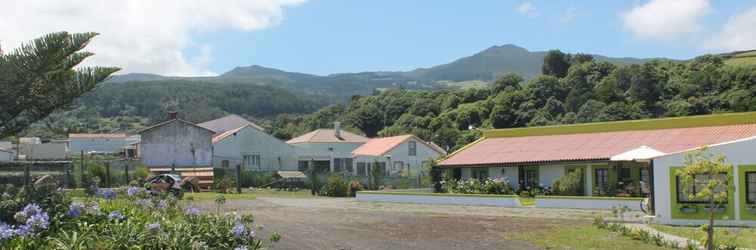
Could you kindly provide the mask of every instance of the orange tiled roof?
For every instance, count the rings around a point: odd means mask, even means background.
[[[69,138],[86,139],[121,139],[126,138],[129,136],[127,134],[123,133],[111,133],[113,134],[107,133],[103,134],[85,133],[73,133],[68,135]]]
[[[418,142],[426,145],[432,149],[437,151],[442,154],[446,153],[444,150],[437,146],[428,143],[420,139],[413,135],[402,135],[398,136],[389,137],[381,138],[375,138],[370,140],[364,144],[352,151],[353,155],[381,156],[387,153],[393,149],[411,138],[413,138]]]
[[[573,134],[492,138],[485,138],[455,153],[438,164],[442,166],[476,166],[518,164],[534,164],[550,162],[569,161],[606,160],[613,156],[645,145],[665,153],[672,153],[708,145],[726,142],[756,136],[756,124],[736,125],[664,129]]]
[[[341,129],[340,137],[336,137],[335,130],[331,129],[318,129],[287,141],[288,144],[307,143],[364,143],[370,140],[369,138],[349,132]]]

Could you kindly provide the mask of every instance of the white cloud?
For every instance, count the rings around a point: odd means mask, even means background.
[[[568,7],[570,8],[567,8],[561,18],[561,21],[567,23],[571,22],[573,20],[577,17],[578,12],[577,8],[573,7]]]
[[[516,11],[528,17],[536,17],[538,16],[538,12],[535,6],[530,2],[523,2],[523,3],[519,5],[516,9]]]
[[[85,65],[101,65],[123,67],[120,73],[143,72],[173,75],[208,75],[213,74],[207,66],[212,60],[212,48],[208,45],[194,42],[192,37],[205,32],[232,30],[252,31],[269,27],[278,24],[283,18],[283,8],[301,3],[306,0],[234,0],[222,1],[200,0],[123,0],[119,1],[91,0],[56,1],[32,0],[18,1],[0,1],[3,10],[0,19],[0,40],[6,53],[22,43],[38,37],[46,33],[58,31],[81,32],[94,31],[100,33],[86,49],[97,54],[85,61]],[[200,51],[199,56],[190,57],[184,52],[189,48],[195,48]]]
[[[684,38],[695,34],[701,30],[701,19],[709,12],[711,7],[709,0],[652,0],[644,4],[637,5],[631,10],[620,15],[624,22],[625,27],[632,31],[635,36],[642,39],[668,41]]]
[[[724,25],[719,34],[714,35],[713,38],[705,42],[705,47],[712,49],[725,50],[729,51],[738,50],[747,50],[756,49],[756,5],[746,10],[731,17]]]

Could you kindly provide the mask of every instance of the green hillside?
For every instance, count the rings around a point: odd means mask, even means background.
[[[756,50],[749,50],[751,51],[746,51],[736,52],[725,54],[723,55],[725,59],[725,63],[732,65],[756,65]]]

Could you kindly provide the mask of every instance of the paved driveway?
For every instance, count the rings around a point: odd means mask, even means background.
[[[282,240],[272,246],[272,249],[520,249],[540,249],[528,242],[505,240],[504,236],[508,233],[531,230],[546,229],[552,227],[567,227],[590,224],[589,219],[598,211],[524,208],[511,208],[456,206],[358,202],[353,199],[325,198],[297,199],[261,197],[254,200],[233,200],[226,203],[226,209],[234,209],[255,214],[256,223],[264,227],[258,233],[265,238],[273,231],[282,234]]]

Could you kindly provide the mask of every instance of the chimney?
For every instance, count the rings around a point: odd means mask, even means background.
[[[170,111],[169,110],[168,115],[169,120],[173,120],[177,119],[177,116],[178,112],[174,111]]]
[[[341,126],[340,122],[334,122],[334,133],[337,138],[341,139]]]

